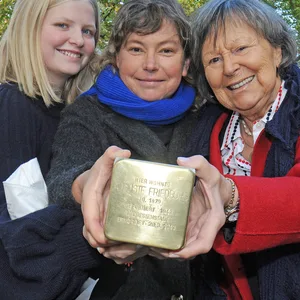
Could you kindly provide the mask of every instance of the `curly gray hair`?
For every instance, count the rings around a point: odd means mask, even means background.
[[[208,37],[212,36],[216,39],[219,28],[225,28],[226,23],[232,20],[237,21],[242,21],[252,28],[265,39],[275,48],[280,47],[282,51],[282,60],[278,69],[278,74],[282,77],[290,65],[296,62],[297,48],[296,40],[291,30],[284,20],[278,15],[274,9],[261,1],[257,0],[211,0],[194,12],[191,19],[192,35],[193,37],[191,49],[192,65],[190,69],[201,98],[209,100],[213,100],[213,93],[206,79],[202,59],[202,48],[204,43]]]

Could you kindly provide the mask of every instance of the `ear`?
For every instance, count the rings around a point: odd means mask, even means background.
[[[278,68],[282,60],[282,51],[281,47],[278,47],[274,49],[274,59],[276,67]]]
[[[187,76],[188,71],[189,69],[190,63],[190,59],[186,59],[184,62],[184,63],[182,71],[182,75],[183,77]]]
[[[116,55],[116,63],[118,70],[119,68],[119,55]]]

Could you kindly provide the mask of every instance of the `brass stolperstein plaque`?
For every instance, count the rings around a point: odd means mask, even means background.
[[[105,224],[105,233],[106,237],[112,240],[174,250],[179,249],[184,246],[187,221],[192,190],[194,183],[195,174],[194,170],[178,166],[150,162],[132,159],[121,159],[116,160],[113,169],[111,187]]]

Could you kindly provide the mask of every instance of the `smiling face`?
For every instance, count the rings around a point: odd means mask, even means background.
[[[69,77],[78,73],[87,63],[95,48],[95,40],[94,36],[96,31],[95,22],[95,14],[92,5],[86,0],[80,0],[78,1],[68,1],[49,9],[46,14],[42,27],[41,34],[41,50],[47,73],[51,86],[61,87]]]
[[[146,101],[154,101],[170,97],[175,93],[182,80],[182,76],[186,76],[190,62],[184,58],[184,52],[176,28],[172,23],[164,21],[161,27],[157,32],[145,35],[140,35],[135,33],[131,33],[126,41],[122,46],[117,56],[117,66],[119,70],[120,77],[126,86],[136,95]]]
[[[225,28],[220,29],[215,40],[213,34],[207,38],[203,46],[202,57],[206,78],[217,99],[222,105],[231,110],[237,111],[248,119],[255,120],[263,117],[272,103],[276,98],[281,82],[280,78],[277,74],[276,69],[279,65],[282,57],[280,48],[273,48],[268,41],[256,33],[256,31],[244,23],[240,22],[235,24],[227,22]]]

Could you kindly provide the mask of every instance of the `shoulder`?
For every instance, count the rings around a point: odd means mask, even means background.
[[[290,66],[283,78],[285,81],[285,87],[288,91],[288,94],[297,95],[295,96],[300,97],[300,71],[299,67],[295,64]]]
[[[213,126],[214,124],[222,113],[226,111],[225,108],[218,104],[211,103],[207,102],[200,107],[196,110],[195,110],[190,113],[190,117],[193,118],[194,122],[196,123],[195,127],[207,128]]]
[[[41,137],[41,142],[48,134],[55,132],[60,118],[61,111],[64,105],[55,105],[47,107],[41,97],[34,99],[23,93],[15,83],[8,83],[4,84],[0,84],[0,118],[3,132],[5,131],[8,139],[10,139],[13,135],[16,139],[16,133],[19,139],[22,135],[39,136]]]
[[[20,91],[17,84],[11,83],[12,84],[8,83],[4,84],[0,84],[0,104],[3,105],[13,105],[20,104],[18,105],[28,104],[33,99],[28,98],[25,94]]]
[[[37,119],[37,113],[32,102],[34,101],[28,97],[17,88],[19,87],[15,84],[0,84],[0,110],[1,120],[7,124],[19,124],[24,126],[28,126],[28,120]]]
[[[47,108],[42,98],[40,97],[36,99],[30,97],[24,94],[18,87],[17,83],[6,83],[4,84],[0,84],[0,110],[9,112],[10,111],[14,111],[15,113],[20,112],[20,114],[23,118],[27,116],[29,117],[41,115],[41,116],[48,115],[51,117],[58,118],[60,113],[64,106],[64,105],[60,104]]]
[[[89,96],[85,95],[83,96],[79,96],[73,103],[69,105],[63,110],[62,114],[62,118],[66,117],[71,115],[72,116],[84,118],[90,118],[90,119],[94,117],[100,119],[103,117],[107,116],[109,114],[113,113],[111,109],[107,106],[100,103],[97,98],[96,96]]]
[[[36,118],[42,118],[59,119],[61,111],[66,106],[63,104],[58,104],[47,107],[41,97],[36,98],[32,98],[26,95],[21,91],[16,83],[5,83],[0,85],[0,111],[3,113],[7,112],[8,114],[12,113],[20,116],[22,119],[35,117]]]

